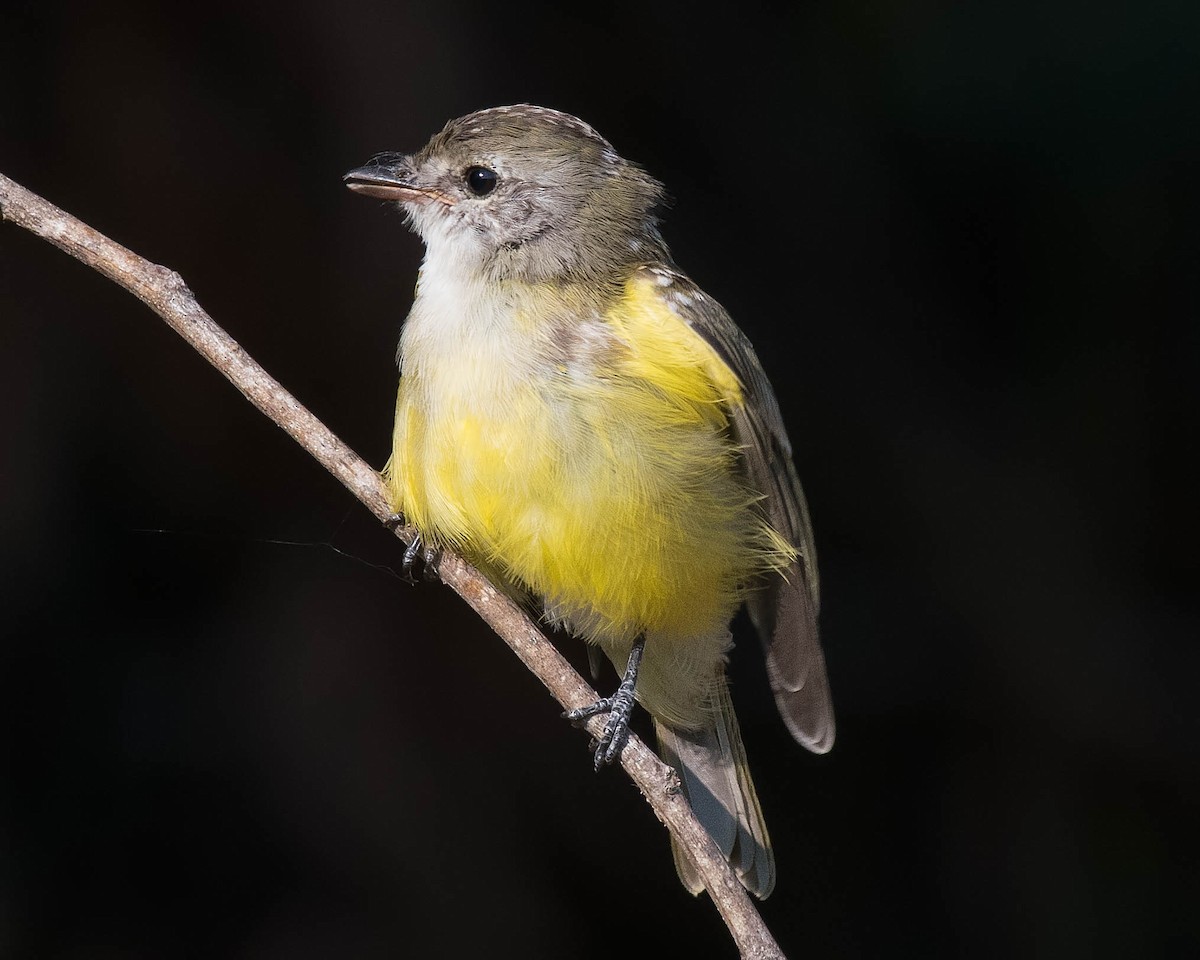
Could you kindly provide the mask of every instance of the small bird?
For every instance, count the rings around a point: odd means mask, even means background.
[[[524,104],[483,110],[451,121],[416,154],[380,154],[343,178],[352,191],[397,203],[426,246],[413,304],[398,342],[400,378],[391,457],[383,474],[393,510],[415,526],[426,550],[453,548],[548,620],[601,649],[623,677],[615,694],[567,716],[609,715],[596,752],[596,767],[620,755],[635,697],[652,716],[664,760],[675,767],[693,809],[749,890],[764,899],[776,883],[774,859],[724,676],[733,615],[744,602],[763,642],[769,678],[782,719],[796,740],[818,754],[830,750],[836,727],[818,631],[818,576],[810,521],[776,398],[750,342],[722,307],[676,267],[658,228],[664,187],[581,120],[555,110]],[[695,894],[703,887],[686,853],[674,848],[681,882]]]

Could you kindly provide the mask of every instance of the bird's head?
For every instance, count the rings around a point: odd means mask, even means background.
[[[415,155],[381,154],[344,177],[347,187],[361,194],[398,202],[426,245],[429,257],[450,257],[459,267],[491,278],[539,282],[559,280],[594,281],[610,277],[625,265],[666,258],[655,210],[664,197],[661,185],[635,164],[624,159],[590,126],[567,114],[529,104],[483,110],[452,121]]]

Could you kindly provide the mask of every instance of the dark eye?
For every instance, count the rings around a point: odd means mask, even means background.
[[[473,194],[479,197],[485,196],[494,190],[498,182],[499,177],[494,171],[484,167],[473,166],[467,169],[465,176],[466,184]]]

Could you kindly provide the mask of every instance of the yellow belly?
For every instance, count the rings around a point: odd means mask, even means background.
[[[719,443],[716,434],[624,419],[621,405],[601,400],[554,409],[533,390],[506,406],[503,419],[479,414],[430,420],[402,399],[400,413],[405,420],[405,442],[392,473],[402,475],[397,498],[406,516],[425,534],[505,573],[543,599],[551,615],[592,636],[626,636],[649,630],[681,636],[701,634],[727,622],[734,609],[745,551],[730,546],[752,533],[746,493],[733,480],[730,451]]]
[[[639,289],[605,320],[624,347],[595,370],[526,366],[518,376],[502,354],[462,351],[401,378],[393,453],[386,475],[393,504],[431,541],[447,544],[541,598],[549,615],[584,636],[612,645],[646,632],[669,642],[722,634],[751,579],[788,561],[788,548],[764,525],[738,472],[737,451],[728,435],[725,404],[741,401],[739,388],[705,344]],[[498,370],[486,368],[491,355]]]

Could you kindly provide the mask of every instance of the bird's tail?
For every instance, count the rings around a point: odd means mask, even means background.
[[[676,769],[685,795],[697,817],[730,863],[746,888],[760,899],[765,899],[772,891],[775,881],[775,864],[768,834],[750,774],[738,725],[726,685],[722,680],[717,697],[717,710],[710,725],[693,731],[674,729],[655,719],[655,727],[663,760]],[[674,859],[681,882],[694,895],[704,889],[698,872],[684,851],[672,840]]]

